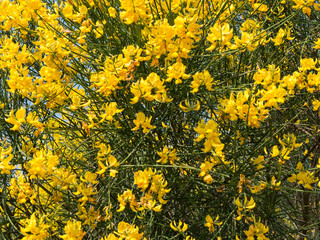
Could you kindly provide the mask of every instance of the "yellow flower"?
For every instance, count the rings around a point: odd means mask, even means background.
[[[273,176],[271,181],[271,185],[273,186],[275,190],[279,190],[280,188],[277,187],[280,186],[281,182],[282,181],[276,182],[276,180],[275,176]]]
[[[146,118],[144,113],[140,112],[138,113],[137,113],[135,121],[134,119],[133,121],[135,125],[135,127],[130,130],[135,131],[136,131],[140,128],[141,124],[145,122]]]
[[[99,122],[100,123],[104,122],[106,120],[111,122],[112,120],[113,122],[113,117],[114,115],[123,111],[123,109],[119,109],[117,108],[117,104],[116,102],[112,102],[108,104],[105,104],[103,107],[103,108],[105,111],[105,113],[100,115],[101,119]]]
[[[30,218],[25,220],[22,225],[25,227],[21,227],[21,232],[22,232],[24,236],[22,239],[23,240],[27,240],[31,239],[38,240],[46,239],[49,235],[49,234],[47,230],[49,227],[49,225],[45,224],[44,221],[44,217],[42,217],[39,219],[38,220],[35,213],[33,213]]]
[[[312,48],[316,49],[320,49],[320,38],[318,38],[316,42],[313,43],[317,44]]]
[[[85,233],[82,229],[81,230],[82,226],[80,221],[68,221],[66,226],[64,228],[65,234],[59,236],[63,239],[66,239],[81,240],[85,234]]]
[[[143,114],[145,113],[139,112],[137,115],[135,120],[133,120],[133,121],[136,126],[130,130],[135,131],[137,131],[141,125],[143,129],[143,133],[148,133],[149,131],[149,129],[154,129],[155,127],[150,124],[152,117],[148,118]]]
[[[174,221],[170,223],[170,227],[175,231],[180,232],[185,232],[187,230],[188,226],[186,223],[182,223],[180,219],[179,222],[178,226],[175,221]]]
[[[248,240],[252,240],[257,239],[253,236],[256,236],[258,240],[269,240],[269,238],[265,237],[264,234],[266,234],[268,232],[269,228],[265,226],[265,225],[260,222],[260,218],[259,221],[255,221],[255,218],[254,220],[254,224],[251,224],[249,228],[249,230],[243,232],[246,234]]]
[[[239,197],[235,200],[235,204],[238,206],[238,210],[241,211],[245,210],[246,211],[253,209],[256,205],[253,198],[251,197],[250,201],[249,202],[246,196],[245,197],[244,202],[240,202]]]
[[[175,84],[179,84],[183,82],[182,81],[181,79],[187,79],[191,76],[186,74],[185,75],[186,66],[185,66],[180,62],[178,62],[169,67],[168,68],[167,74],[168,78],[169,79],[165,80],[169,82],[173,80],[171,79],[176,79]]]
[[[213,89],[212,90],[213,79],[210,74],[206,69],[204,72],[198,72],[194,75],[193,76],[193,81],[192,81],[190,86],[193,90],[190,92],[193,93],[198,92],[199,88],[201,85],[205,85],[207,89],[207,90],[212,91]]]
[[[222,47],[226,46],[226,45],[230,44],[230,40],[232,39],[233,35],[233,29],[231,29],[229,24],[227,23],[218,23],[220,22],[214,24],[214,26],[210,28],[210,32],[207,38],[208,41],[212,43],[212,45],[208,48],[205,50],[211,51],[215,49],[218,43]]]
[[[203,178],[203,179],[207,184],[211,184],[213,181],[213,179],[211,175],[210,174],[206,174]]]
[[[268,10],[268,6],[264,4],[258,3],[254,3],[253,5],[254,11],[267,12]]]
[[[130,24],[139,21],[147,20],[149,17],[149,11],[148,6],[144,0],[120,0],[121,5],[121,9],[123,9],[124,10],[120,12],[120,17],[123,22],[127,24]]]
[[[197,111],[200,109],[200,102],[197,100],[195,104],[190,104],[190,103],[187,99],[184,101],[185,105],[184,107],[182,104],[182,102],[180,102],[179,106],[184,112]]]
[[[297,165],[296,169],[300,171],[298,174],[292,174],[287,180],[292,183],[297,182],[302,185],[306,188],[312,190],[312,184],[313,184],[319,180],[318,178],[314,177],[314,172],[304,171],[304,167],[300,161]]]
[[[109,15],[113,18],[117,17],[116,16],[116,12],[117,12],[115,8],[111,7],[109,7],[108,10]]]
[[[241,37],[240,39],[238,36],[236,36],[234,37],[235,43],[236,44],[229,47],[232,49],[243,48],[247,48],[248,51],[253,51],[259,46],[259,42],[256,38],[256,34],[254,33],[242,32]]]
[[[82,177],[80,177],[80,180],[84,182],[88,182],[94,184],[95,184],[99,181],[96,181],[97,175],[97,173],[92,173],[89,171],[87,171],[84,176],[84,178]]]
[[[283,42],[283,40],[287,33],[286,34],[286,30],[285,30],[281,28],[280,28],[275,38],[274,39],[270,39],[274,42],[275,46],[281,45]]]
[[[210,232],[214,232],[214,225],[220,225],[224,222],[218,222],[219,218],[219,216],[218,214],[214,221],[213,220],[211,216],[209,215],[207,215],[205,219],[206,221],[205,226],[208,227]]]
[[[97,194],[97,190],[92,187],[92,185],[86,185],[83,183],[79,183],[81,184],[77,185],[77,191],[73,193],[76,195],[82,195],[82,197],[77,201],[82,202],[81,206],[86,205],[84,204],[88,201],[92,201],[94,199],[90,196]]]
[[[136,225],[131,225],[128,223],[121,221],[118,225],[117,231],[114,233],[119,236],[119,239],[127,239],[141,240],[143,237],[143,233],[139,233],[139,227],[134,226]]]
[[[217,156],[221,156],[222,158],[223,154],[222,151],[224,147],[224,144],[222,144],[219,138],[220,134],[218,130],[218,124],[213,120],[211,119],[206,123],[202,120],[195,129],[195,131],[199,134],[196,140],[194,141],[200,141],[205,138],[204,147],[204,149],[201,149],[205,152],[209,152],[212,149],[214,149]]]
[[[279,150],[276,144],[274,147],[273,145],[271,157],[275,157],[279,155]]]
[[[304,58],[306,59],[301,59],[300,61],[301,67],[299,67],[299,71],[304,71],[311,70],[316,68],[315,65],[317,64],[317,60],[313,60],[312,58]]]
[[[15,117],[12,109],[9,115],[9,116],[10,117],[5,120],[6,121],[14,125],[11,129],[11,130],[15,131],[20,130],[22,123],[26,122],[25,121],[26,110],[22,107],[16,112],[16,113]]]
[[[136,208],[138,204],[135,200],[135,196],[132,192],[131,190],[127,190],[121,195],[118,194],[119,208],[117,211],[120,212],[124,210],[127,203],[129,203],[132,210],[132,211],[136,212]]]
[[[112,167],[116,167],[115,168],[119,166],[119,162],[117,160],[113,155],[109,155],[106,159],[106,165],[105,165],[100,161],[98,161],[98,163],[101,168],[102,169],[95,173],[99,174],[102,174],[108,169]],[[114,169],[110,169],[110,176],[115,177],[118,171]]]
[[[51,151],[46,151],[42,149],[43,150],[37,151],[36,151],[33,157],[33,159],[26,163],[25,166],[31,179],[38,177],[40,177],[45,178],[47,174],[52,174],[55,168],[59,163],[59,158],[56,154],[55,156]]]
[[[264,157],[260,155],[260,156],[254,159],[253,164],[257,166],[257,170],[259,170],[265,167],[264,166],[263,163],[264,165]]]
[[[10,174],[10,171],[15,167],[11,165],[9,163],[13,157],[12,152],[12,148],[11,146],[6,149],[0,146],[0,168],[1,174]]]
[[[314,100],[313,102],[312,100],[313,110],[313,111],[317,111],[320,107],[320,101],[318,100]]]
[[[166,164],[168,161],[169,160],[171,164],[174,164],[174,161],[179,159],[180,158],[176,156],[176,149],[169,148],[166,146],[165,146],[162,151],[163,152],[157,152],[157,154],[162,158],[156,161],[162,164]]]

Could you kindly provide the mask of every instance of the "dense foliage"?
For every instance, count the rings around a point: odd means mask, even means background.
[[[320,4],[314,0],[101,0],[0,0],[0,238],[31,240],[41,239],[104,240],[127,239],[319,239],[320,169],[320,91],[319,53],[320,45]]]

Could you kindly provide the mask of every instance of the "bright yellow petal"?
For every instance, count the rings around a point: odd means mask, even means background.
[[[235,200],[235,204],[240,208],[242,207],[242,205],[239,199],[239,197]]]
[[[25,120],[26,110],[22,107],[16,112],[16,118],[19,120],[17,121],[24,122]]]
[[[186,223],[183,223],[183,226],[181,230],[184,232],[187,230],[188,226]]]
[[[246,209],[250,209],[249,210],[254,208],[256,205],[253,198],[251,196],[251,198],[247,205],[246,204]]]
[[[213,220],[211,216],[209,215],[207,215],[205,219],[207,223],[211,223],[212,225],[213,221]]]

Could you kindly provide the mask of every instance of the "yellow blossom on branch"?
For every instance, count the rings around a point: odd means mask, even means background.
[[[150,124],[152,117],[148,118],[145,116],[143,112],[139,112],[137,115],[135,120],[133,120],[133,121],[136,126],[130,130],[135,131],[137,131],[140,127],[140,125],[143,129],[143,133],[147,133],[152,129],[157,128],[154,126]]]
[[[188,229],[188,225],[185,223],[181,222],[181,220],[179,220],[178,226],[177,223],[174,221],[170,223],[170,227],[175,231],[180,232],[184,232]]]
[[[205,226],[208,227],[209,232],[214,232],[215,228],[214,225],[218,225],[216,226],[222,225],[223,222],[221,221],[222,222],[218,222],[219,218],[219,215],[217,215],[217,216],[214,221],[210,215],[207,215],[205,219],[206,221]]]
[[[16,112],[15,116],[13,110],[11,110],[9,115],[6,121],[14,125],[11,129],[11,130],[16,131],[21,129],[21,126],[25,121],[26,110],[22,107]]]
[[[82,225],[80,221],[68,221],[64,229],[65,233],[64,235],[60,235],[61,238],[65,240],[70,239],[78,240],[82,240],[85,234],[85,233],[82,229]]]

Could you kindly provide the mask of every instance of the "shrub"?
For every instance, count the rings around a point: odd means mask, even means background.
[[[15,1],[3,0],[0,4],[0,85],[0,175],[1,181],[0,234],[2,239],[99,239],[104,240],[119,239],[319,239],[319,175],[320,171],[319,96],[318,50],[320,46],[319,25],[319,2],[312,0],[237,1],[137,0],[80,0],[60,1],[38,0]]]

